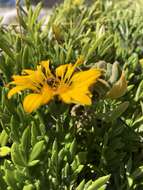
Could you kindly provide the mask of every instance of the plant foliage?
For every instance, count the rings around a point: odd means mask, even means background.
[[[126,0],[122,1],[108,0],[96,0],[89,2],[78,0],[66,0],[61,4],[54,8],[50,16],[46,16],[41,19],[39,16],[42,6],[40,2],[34,9],[30,4],[30,0],[25,0],[25,9],[19,5],[17,0],[17,12],[18,26],[10,25],[6,27],[0,24],[0,80],[1,84],[0,91],[0,180],[0,190],[44,190],[48,189],[53,190],[109,190],[136,190],[143,189],[143,120],[143,66],[140,60],[143,56],[143,20],[142,1],[137,0],[135,1]],[[96,89],[93,93],[93,102],[92,106],[88,107],[73,105],[68,106],[54,100],[49,104],[40,108],[31,114],[27,114],[23,109],[22,102],[24,95],[21,96],[17,95],[13,98],[9,100],[7,94],[9,89],[8,84],[12,79],[12,75],[21,73],[22,69],[35,69],[38,63],[42,60],[50,60],[53,68],[55,68],[59,65],[75,61],[80,55],[84,56],[85,61],[81,69],[96,67],[103,67],[106,74],[103,79],[97,83]],[[121,68],[124,69],[128,83],[127,91],[125,95],[117,99],[106,98],[106,94],[116,83],[120,79],[121,73]]]

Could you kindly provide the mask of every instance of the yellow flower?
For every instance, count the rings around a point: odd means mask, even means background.
[[[9,91],[8,96],[8,98],[11,98],[14,94],[22,91],[27,89],[32,90],[30,94],[26,96],[23,103],[24,109],[26,112],[30,113],[42,105],[46,104],[56,96],[61,100],[66,103],[68,104],[72,103],[86,105],[91,105],[91,99],[92,95],[90,91],[89,92],[89,87],[99,78],[101,74],[101,70],[99,69],[92,69],[85,71],[75,71],[76,67],[80,65],[83,61],[83,58],[80,57],[76,62],[74,65],[70,64],[68,64],[62,65],[57,68],[56,69],[54,75],[50,70],[49,65],[49,61],[42,61],[38,67],[37,65],[37,70],[23,70],[23,74],[22,76],[18,75],[13,75],[13,81],[9,83],[16,86]]]

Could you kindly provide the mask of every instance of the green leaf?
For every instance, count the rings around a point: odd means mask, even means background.
[[[109,121],[113,121],[120,117],[126,110],[128,108],[129,104],[130,103],[126,101],[126,102],[121,103],[121,104],[110,113],[109,112],[108,118],[109,116]]]
[[[70,146],[70,150],[69,150],[71,155],[71,159],[72,158],[75,156],[77,144],[76,145],[76,140],[74,139]]]
[[[12,160],[14,163],[14,164],[24,167],[28,166],[27,165],[26,161],[23,155],[21,150],[20,149],[20,148],[17,143],[13,143],[12,147],[11,148],[11,156]]]
[[[22,60],[22,67],[23,69],[28,67],[29,59],[29,47],[27,46],[25,46],[23,51]]]
[[[20,140],[19,127],[19,123],[13,115],[12,116],[10,122],[11,131],[10,136],[14,141],[19,142]]]
[[[39,134],[38,126],[35,126],[37,125],[33,122],[32,121],[31,134],[31,145],[34,146],[37,142],[37,138]]]
[[[26,155],[27,156],[28,156],[31,145],[31,138],[30,127],[27,127],[24,131],[22,136],[21,139],[21,146],[23,150]]]
[[[97,190],[106,190],[106,185],[104,185]]]
[[[31,153],[30,152],[29,162],[33,161],[33,160],[37,159],[37,156],[38,158],[44,149],[44,141],[43,140],[38,142],[34,145],[34,146]]]
[[[85,190],[87,190],[90,185],[92,184],[92,180],[89,180],[85,185]]]
[[[8,140],[8,136],[5,130],[2,130],[1,134],[0,135],[0,144],[1,146],[5,146],[6,145]]]
[[[99,178],[90,185],[87,190],[99,190],[99,188],[100,188],[107,183],[110,178],[110,175],[106,175],[108,176],[104,176]]]
[[[83,179],[76,189],[77,190],[84,190],[85,183],[85,179],[84,181]]]
[[[132,174],[131,176],[133,176],[131,177],[135,179],[143,175],[143,166],[141,166],[135,170]]]
[[[29,185],[25,185],[22,190],[35,190],[35,187],[31,184],[27,184]]]
[[[135,101],[137,101],[141,98],[143,98],[143,80],[142,80],[139,85],[135,95]]]
[[[119,63],[118,62],[114,62],[112,68],[112,72],[111,76],[109,80],[110,83],[113,84],[118,81],[121,75],[121,70],[119,66]]]
[[[65,171],[63,173],[63,177],[66,178],[68,178],[70,175],[70,170],[71,172],[70,166],[67,162],[66,164],[63,171]]]
[[[19,52],[21,51],[21,39],[18,35],[16,38],[16,42],[15,47],[16,45],[16,51]]]
[[[56,151],[52,152],[51,160],[52,164],[52,167],[56,169],[57,169],[58,163],[58,153],[59,152]]]
[[[64,158],[66,154],[66,152],[64,148],[63,149],[62,148],[58,154],[58,165],[62,164]]]
[[[77,169],[74,171],[74,175],[76,175],[80,173],[84,167],[84,165],[79,165]]]
[[[34,160],[28,163],[28,165],[29,167],[37,165],[40,161],[41,160]]]
[[[10,147],[6,146],[2,146],[4,147],[0,147],[0,157],[3,157],[9,155],[11,151]]]
[[[40,13],[40,11],[42,7],[42,3],[41,2],[39,3],[38,4],[35,9],[33,13],[32,18],[30,18],[30,28],[32,29],[33,26],[38,18],[38,17]]]
[[[18,189],[15,179],[15,175],[13,171],[7,170],[5,172],[5,177],[4,177],[6,182],[12,189],[13,190],[18,190]]]
[[[58,150],[58,146],[56,138],[53,143],[52,150],[52,152],[57,152]]]
[[[5,40],[7,39],[4,39],[0,34],[0,47],[13,61],[14,59],[14,53],[12,52],[11,45]]]

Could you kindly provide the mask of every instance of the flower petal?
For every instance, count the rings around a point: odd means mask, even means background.
[[[30,113],[35,110],[40,106],[41,106],[42,102],[42,95],[40,94],[36,94],[32,93],[34,94],[30,94],[25,97],[23,104],[24,110],[29,113]]]
[[[69,84],[69,86],[66,91],[59,93],[60,98],[66,103],[73,103],[85,105],[91,105],[92,102],[91,101],[92,94],[90,93],[89,88],[99,77],[101,74],[101,70],[97,69],[90,69],[92,70],[78,72],[77,74],[73,75],[72,79],[70,80],[71,84]]]
[[[49,60],[45,61],[41,61],[40,64],[45,70],[47,78],[48,77],[53,77],[53,75],[50,70],[49,65]]]
[[[8,92],[8,99],[9,99],[15,94],[28,88],[27,86],[17,86],[13,88]]]
[[[42,84],[46,77],[45,76],[41,70],[41,68],[39,68],[31,75],[29,75],[30,80],[34,83],[38,85],[38,84]]]
[[[61,80],[65,81],[63,82],[67,81],[65,82],[69,81],[72,75],[75,70],[76,67],[83,63],[83,58],[81,55],[77,60],[75,64],[73,66],[71,63],[69,64],[62,65],[57,68],[56,71],[56,77],[61,77]]]
[[[63,101],[68,104],[72,103],[84,105],[91,105],[92,101],[91,102],[91,97],[92,97],[89,91],[83,92],[81,88],[81,90],[77,89],[73,89],[75,90],[70,90],[66,92],[59,95],[62,100]]]
[[[15,75],[11,78],[13,78],[13,81],[8,84],[13,84],[19,86],[27,86],[27,88],[35,90],[38,88],[36,87],[40,87],[38,81],[36,81],[38,77],[37,75],[35,76],[34,77],[35,74],[35,70],[34,73],[31,75],[21,76],[19,75]]]
[[[82,71],[77,73],[72,77],[71,82],[72,82],[71,86],[77,89],[81,88],[87,90],[88,90],[88,89],[92,84],[96,82],[96,80],[100,77],[101,73],[101,70],[99,69],[91,69],[87,71]]]
[[[22,76],[18,75],[14,75],[12,76],[13,80],[14,81],[10,82],[10,84],[21,85],[27,85],[28,82],[29,84],[29,76]]]
[[[71,65],[73,66],[69,68],[66,73],[64,79],[64,81],[67,80],[67,82],[70,81],[71,78],[77,66],[81,65],[83,62],[84,61],[83,56],[80,56],[77,60],[75,64],[73,65]]]
[[[61,79],[62,81],[65,75],[65,73],[66,73],[73,67],[72,64],[64,64],[66,65],[61,65],[57,68],[56,69],[56,77],[60,77]]]
[[[46,104],[51,100],[53,96],[52,92],[48,86],[49,85],[47,85],[43,86],[43,87],[40,94],[38,94],[34,93],[26,96],[23,103],[24,109],[26,112],[30,113],[35,110],[42,105]]]
[[[42,89],[41,91],[42,93],[42,104],[46,104],[52,99],[54,95],[52,89],[46,84],[45,84]]]
[[[22,73],[27,74],[29,75],[34,74],[35,71],[30,69],[24,69],[23,68]]]

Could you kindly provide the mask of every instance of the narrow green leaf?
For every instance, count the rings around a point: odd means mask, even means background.
[[[70,149],[71,158],[73,158],[74,157],[76,152],[76,148],[77,144],[75,138],[71,144]]]
[[[12,115],[10,122],[11,131],[10,136],[14,141],[19,142],[20,140],[19,128],[19,124],[14,116]]]
[[[8,140],[8,136],[5,130],[2,130],[1,134],[0,135],[0,144],[1,146],[5,146],[6,145]]]
[[[77,190],[84,190],[85,183],[85,179],[84,181],[83,179],[76,189]]]
[[[5,173],[5,177],[4,177],[6,182],[8,185],[9,186],[14,190],[18,190],[18,189],[15,179],[14,172],[9,170],[4,171],[7,173]]]
[[[44,141],[43,140],[38,142],[34,145],[34,146],[31,153],[29,158],[29,162],[33,161],[34,160],[38,158],[36,157],[39,157],[41,153],[44,149]]]
[[[110,113],[109,114],[109,120],[112,121],[116,120],[118,118],[125,112],[129,105],[129,101],[128,103],[127,101],[122,103]]]
[[[67,162],[64,169],[64,177],[67,178],[70,176],[70,166]]]
[[[25,161],[21,151],[17,143],[13,143],[12,147],[11,148],[11,155],[12,161],[13,161],[15,165],[20,165],[18,166],[26,167],[27,165],[26,161]]]
[[[28,163],[29,168],[30,167],[37,165],[40,161],[41,160],[34,160]]]
[[[31,25],[32,27],[35,23],[35,21],[37,21],[39,15],[42,7],[42,2],[38,3],[34,10],[32,17],[30,20],[31,21]]]
[[[87,190],[90,185],[92,184],[92,180],[90,180],[85,184],[85,188],[83,189]]]
[[[22,190],[35,190],[35,187],[31,184],[27,184],[29,185],[25,185]]]
[[[135,170],[132,174],[131,176],[135,179],[143,175],[143,166],[141,166]]]
[[[17,36],[16,41],[16,46],[15,44],[16,48],[16,51],[19,52],[21,51],[21,40],[19,36]]]
[[[64,158],[66,154],[66,152],[64,148],[63,149],[62,148],[58,154],[58,164],[61,164],[62,163]]]
[[[53,143],[52,150],[52,152],[58,151],[58,146],[56,138]]]
[[[26,45],[24,48],[22,58],[22,67],[23,69],[28,68],[28,65],[29,61],[28,63],[29,59],[29,47]]]
[[[0,47],[13,61],[14,59],[14,55],[11,49],[11,45],[1,36],[0,37]]]
[[[110,175],[106,175],[108,176],[104,176],[99,178],[90,185],[87,190],[97,190],[107,183],[110,178]]]
[[[39,135],[38,125],[37,127],[36,125],[33,121],[32,123],[31,132],[31,145],[34,146],[37,142],[37,138]]]
[[[137,101],[141,98],[143,98],[143,80],[142,80],[139,85],[135,95],[135,101]]]
[[[21,142],[21,144],[22,148],[26,155],[27,156],[29,152],[31,145],[31,140],[30,127],[27,127],[24,131],[22,135]]]

